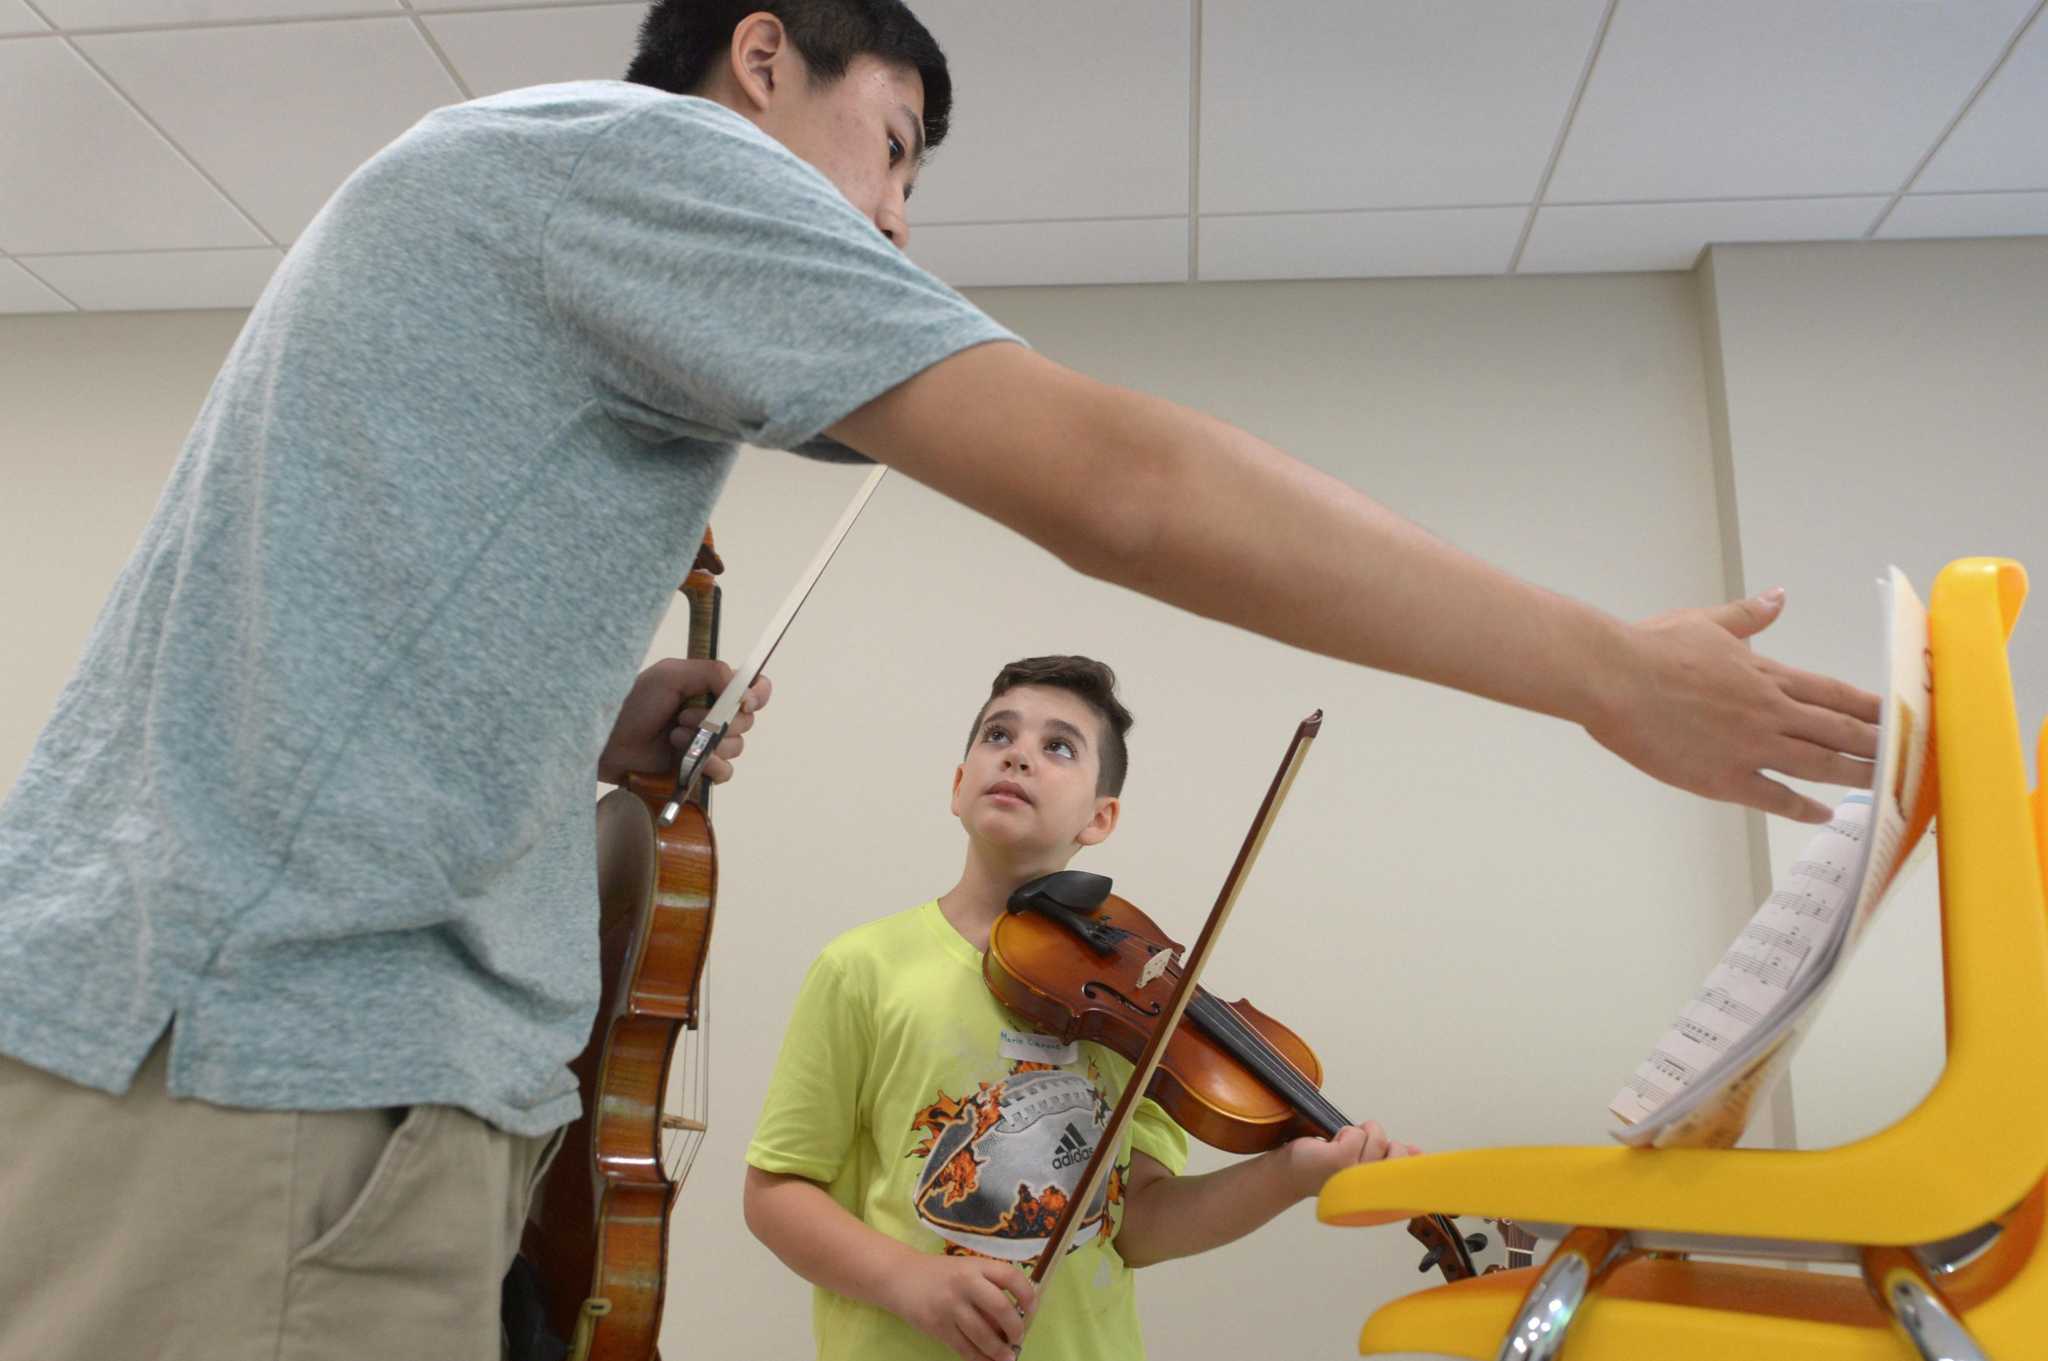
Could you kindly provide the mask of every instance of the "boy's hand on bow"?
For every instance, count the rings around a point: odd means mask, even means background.
[[[640,673],[620,710],[598,764],[597,779],[607,783],[621,783],[628,774],[674,775],[680,752],[687,748],[709,707],[702,703],[683,708],[685,701],[719,694],[732,679],[733,669],[721,660],[671,658],[655,663]],[[724,737],[705,764],[704,779],[719,784],[731,779],[732,764],[744,747],[743,735],[753,726],[755,713],[767,704],[773,689],[767,677],[761,676],[749,688],[739,711]]]
[[[1023,1340],[1031,1311],[1036,1307],[1037,1288],[1024,1271],[1008,1263],[981,1258],[936,1255],[922,1256],[899,1277],[889,1308],[902,1319],[969,1361],[1011,1361]]]
[[[1312,1136],[1294,1139],[1282,1151],[1302,1198],[1317,1194],[1330,1177],[1353,1165],[1418,1154],[1420,1150],[1415,1146],[1390,1140],[1376,1120],[1359,1125],[1348,1126],[1329,1138]]]

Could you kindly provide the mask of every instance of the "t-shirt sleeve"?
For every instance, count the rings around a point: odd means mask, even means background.
[[[645,106],[601,132],[584,152],[549,216],[541,247],[549,307],[584,353],[598,394],[616,415],[661,437],[711,438],[828,456],[855,457],[820,434],[853,411],[938,361],[977,344],[1018,339],[945,284],[916,266],[859,213],[822,174],[738,116],[698,100],[679,98]]]
[[[1188,1154],[1188,1140],[1185,1132],[1151,1097],[1143,1097],[1140,1101],[1131,1121],[1131,1148],[1133,1153],[1142,1152],[1157,1160],[1171,1173],[1177,1176],[1185,1170]]]
[[[836,1177],[852,1148],[860,1122],[860,1100],[868,1066],[871,1010],[862,1001],[842,962],[828,950],[815,961],[802,984],[746,1158],[749,1165],[770,1173],[795,1175],[826,1184]]]

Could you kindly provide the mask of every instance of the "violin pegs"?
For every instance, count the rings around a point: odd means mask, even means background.
[[[1484,1233],[1474,1233],[1466,1236],[1465,1243],[1468,1252],[1478,1252],[1483,1250],[1488,1246],[1489,1240]]]
[[[1441,1258],[1442,1252],[1441,1247],[1432,1247],[1426,1253],[1418,1265],[1418,1273],[1427,1273],[1436,1267]]]

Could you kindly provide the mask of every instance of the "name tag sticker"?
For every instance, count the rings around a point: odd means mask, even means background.
[[[999,1053],[1005,1059],[1059,1066],[1074,1064],[1080,1059],[1078,1042],[1062,1042],[1053,1037],[1039,1033],[1015,1031],[1005,1028],[1000,1031]]]

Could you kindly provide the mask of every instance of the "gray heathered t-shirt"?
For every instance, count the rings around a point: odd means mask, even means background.
[[[1014,337],[903,257],[824,177],[738,115],[708,102],[607,81],[526,89],[435,112],[353,174],[290,252],[232,348],[141,542],[113,588],[79,665],[0,816],[0,1051],[88,1086],[120,1092],[171,1022],[170,1091],[233,1106],[314,1109],[454,1103],[520,1135],[546,1132],[579,1112],[569,1061],[585,1043],[599,992],[591,789],[598,752],[698,543],[738,442],[847,457],[819,433],[880,393],[964,347]]]

